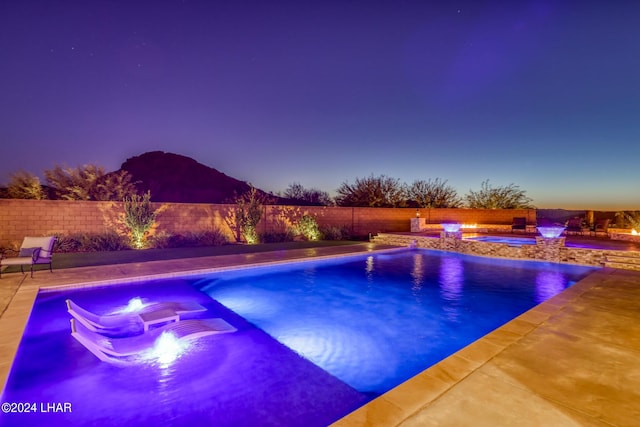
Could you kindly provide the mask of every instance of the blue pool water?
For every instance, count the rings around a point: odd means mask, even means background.
[[[36,404],[38,411],[30,413],[0,413],[0,426],[111,425],[324,426],[338,419],[377,396],[586,276],[595,268],[536,262],[494,259],[431,251],[418,250],[242,270],[199,277],[179,278],[108,287],[39,293],[0,401]],[[124,305],[134,296],[149,301],[191,301],[201,303],[208,311],[194,317],[221,317],[238,329],[235,333],[202,337],[172,364],[146,362],[122,367],[100,361],[69,335],[69,317],[63,300],[69,298],[96,313],[106,313]],[[44,412],[41,404],[70,404],[71,412]]]
[[[470,240],[482,242],[495,243],[505,243],[511,246],[534,245],[536,244],[536,240],[532,238],[513,237],[493,236],[481,236],[479,237],[473,237],[465,238],[465,240]]]
[[[432,251],[406,251],[395,255],[377,255],[338,264],[313,264],[295,269],[272,268],[261,273],[243,271],[202,279],[196,285],[213,298],[256,325],[278,340],[356,389],[369,394],[383,393],[529,309],[553,296],[594,270],[586,267],[526,261],[503,260]]]

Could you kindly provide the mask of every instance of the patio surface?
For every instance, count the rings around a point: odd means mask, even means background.
[[[565,426],[612,426],[637,425],[640,414],[640,287],[640,272],[603,268],[553,298],[529,311],[335,423],[336,426],[453,426],[468,425],[481,426],[542,425]],[[163,261],[36,272],[34,280],[19,273],[5,274],[0,281],[0,382],[4,385],[37,292],[42,287],[85,286],[92,282],[116,283],[132,277],[171,276],[194,270],[222,269],[240,265],[290,261],[312,257],[329,257],[390,248],[387,246],[363,244],[357,245]]]

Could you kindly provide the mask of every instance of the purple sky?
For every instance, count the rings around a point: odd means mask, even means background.
[[[4,0],[0,2],[0,183],[7,184],[10,174],[22,169],[39,175],[56,165],[76,166],[93,163],[114,171],[128,158],[154,149],[182,154],[267,191],[280,192],[293,182],[333,193],[340,184],[371,175],[387,175],[408,183],[418,179],[445,179],[463,196],[488,178],[493,186],[516,184],[541,208],[640,209],[640,0],[569,1],[272,1]]]

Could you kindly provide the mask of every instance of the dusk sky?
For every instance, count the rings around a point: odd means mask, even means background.
[[[491,186],[518,185],[538,208],[594,209],[599,210],[640,209],[640,0],[566,1],[373,1],[278,1],[0,0],[0,184],[7,184],[10,174],[22,170],[40,175],[56,165],[71,166],[97,164],[113,172],[129,157],[156,150],[178,153],[267,191],[279,192],[294,182],[334,194],[341,183],[384,174],[410,184],[417,179],[446,179],[463,196],[489,179]]]

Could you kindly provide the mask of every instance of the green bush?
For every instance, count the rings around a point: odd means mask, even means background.
[[[227,238],[220,230],[212,230],[214,231],[196,232],[183,234],[173,234],[166,232],[161,232],[148,238],[148,245],[155,248],[169,248],[190,247],[219,246],[229,243]]]
[[[267,196],[251,186],[249,191],[236,198],[236,205],[234,213],[236,223],[242,236],[248,244],[255,244],[259,243],[259,236],[257,232],[257,226],[262,216],[263,206],[269,201]]]
[[[260,238],[257,231],[256,226],[252,224],[246,224],[241,226],[241,233],[245,240],[249,244],[255,244],[260,243]]]
[[[151,236],[147,237],[147,242],[150,247],[159,249],[163,249],[172,247],[170,242],[174,235],[168,232],[164,231],[160,231]]]
[[[56,241],[54,245],[54,252],[64,253],[67,252],[90,252],[107,251],[126,250],[131,248],[126,237],[113,232],[101,233],[103,234],[93,233],[79,233],[67,235],[56,235]]]
[[[265,243],[272,243],[289,242],[294,240],[294,233],[290,230],[282,232],[272,232],[264,233],[259,236],[259,241]]]
[[[69,235],[55,234],[56,239],[54,245],[54,252],[62,253],[71,252],[78,252],[80,245],[80,238],[78,234],[74,235]]]
[[[125,222],[132,234],[132,243],[135,248],[143,248],[145,244],[144,239],[146,234],[151,228],[155,222],[156,214],[155,210],[151,207],[150,198],[150,191],[141,196],[135,194],[124,198]]]
[[[352,238],[351,234],[350,227],[346,225],[340,227],[336,226],[332,226],[323,226],[319,228],[323,240],[351,240]]]
[[[195,238],[199,246],[220,246],[229,243],[227,237],[224,233],[219,230],[212,230],[214,231],[209,231],[197,233],[194,233]]]
[[[315,218],[309,215],[303,215],[296,225],[295,230],[307,240],[320,240],[321,234],[317,222]]]

